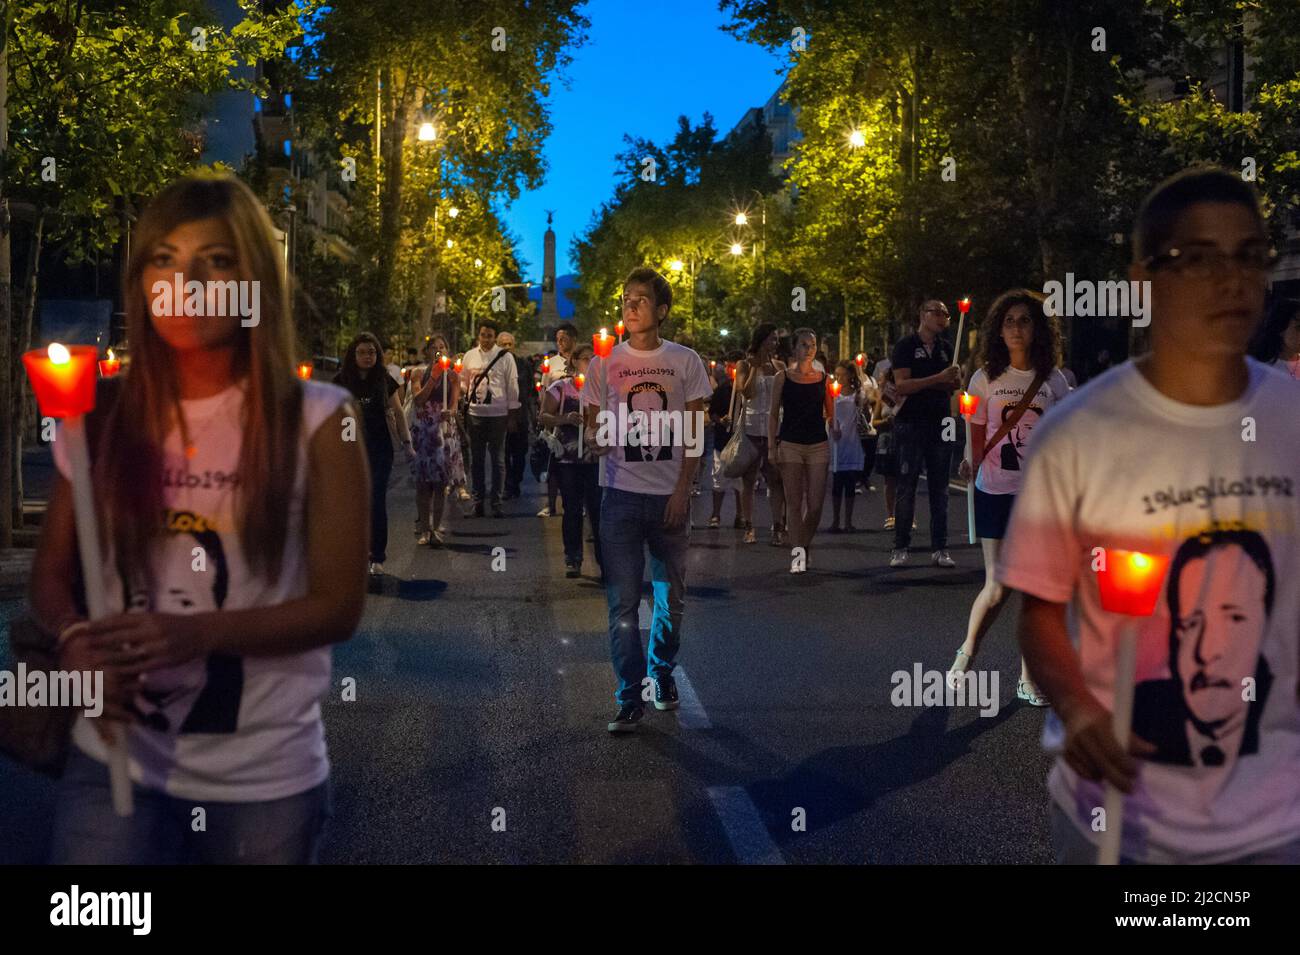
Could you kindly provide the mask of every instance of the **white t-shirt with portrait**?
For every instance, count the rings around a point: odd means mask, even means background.
[[[1032,431],[1051,407],[1062,400],[1071,390],[1060,369],[1053,369],[1015,426],[984,456],[975,483],[976,488],[987,494],[1016,494],[1020,488],[1024,459]],[[971,378],[967,392],[980,398],[971,420],[972,424],[985,425],[985,441],[993,436],[1033,383],[1037,373],[1033,370],[1019,370],[1009,366],[991,383],[984,368],[978,369]]]
[[[654,495],[672,495],[687,452],[681,430],[685,427],[686,402],[711,398],[713,389],[703,361],[694,350],[664,339],[657,348],[650,351],[634,350],[628,340],[614,347],[608,359],[594,357],[589,364],[583,395],[584,403],[612,413],[616,424],[621,406],[631,427],[642,421],[641,430],[649,439],[641,444],[629,439],[601,458],[600,485],[629,492]],[[654,412],[668,412],[668,422],[676,422],[670,434],[665,434],[655,422]],[[696,439],[703,448],[702,411]],[[615,425],[608,430],[618,437]]]
[[[137,783],[184,799],[241,802],[267,801],[295,795],[320,785],[330,774],[319,702],[330,688],[331,651],[328,646],[278,657],[244,657],[216,654],[148,674],[147,686],[134,703],[148,722],[132,724],[129,736],[130,777]],[[134,610],[181,614],[275,606],[305,596],[308,588],[305,510],[309,442],[316,431],[351,396],[337,385],[311,380],[301,383],[304,389],[298,460],[280,578],[274,585],[249,571],[240,546],[234,494],[242,437],[239,421],[244,391],[237,385],[209,398],[182,402],[196,454],[186,459],[179,428],[174,428],[164,444],[165,532],[154,553],[154,592],[133,591],[129,599],[111,556],[104,566],[104,584],[110,613]],[[106,763],[107,749],[85,717],[78,717],[71,738],[83,752]],[[65,443],[57,433],[52,454],[61,475],[70,477]]]
[[[1102,610],[1095,554],[1128,549],[1166,555],[1172,560],[1153,615],[1140,620],[1133,731],[1158,747],[1155,756],[1142,759],[1135,791],[1125,802],[1123,854],[1147,862],[1222,862],[1300,839],[1300,707],[1296,695],[1300,642],[1300,426],[1289,378],[1248,359],[1249,386],[1237,401],[1205,408],[1178,403],[1159,393],[1129,361],[1068,396],[1038,427],[995,573],[1001,584],[1069,607],[1068,623],[1088,689],[1103,706],[1113,708],[1117,636],[1125,619]],[[1104,797],[1101,785],[1083,780],[1059,757],[1047,780],[1051,796],[1089,840],[1099,841],[1091,822]],[[1054,713],[1048,719],[1043,742],[1053,752],[1063,745],[1063,730]]]

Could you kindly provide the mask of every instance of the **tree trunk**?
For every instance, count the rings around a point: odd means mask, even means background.
[[[31,347],[35,310],[37,299],[39,269],[43,238],[44,212],[38,212],[36,219],[29,252],[24,289],[25,300],[18,342],[18,353],[22,354]],[[15,527],[22,528],[24,523],[23,505],[24,497],[22,468],[23,462],[23,446],[27,424],[29,403],[25,398],[21,376],[16,375],[12,395],[15,423],[12,481],[13,493],[13,522]]]
[[[11,352],[12,312],[10,257],[11,246],[8,190],[3,171],[4,164],[0,162],[0,548],[10,548],[13,542],[12,521],[2,516],[11,513],[13,493],[11,478],[13,446],[12,431],[14,427],[11,396],[11,383],[16,376]],[[7,69],[8,43],[14,15],[12,5],[4,0],[0,0],[0,6],[3,10],[3,33],[0,37],[0,156],[6,155],[8,150]]]

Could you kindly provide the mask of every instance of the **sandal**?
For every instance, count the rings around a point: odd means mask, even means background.
[[[1031,681],[1019,680],[1016,692],[1017,698],[1026,702],[1035,707],[1050,707],[1050,702]]]
[[[743,543],[750,544],[756,543],[756,532],[753,526],[752,522],[745,522],[745,531],[743,539]]]

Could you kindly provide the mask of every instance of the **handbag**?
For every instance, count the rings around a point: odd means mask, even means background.
[[[743,414],[745,399],[740,395],[740,412],[738,416],[733,417],[734,432],[719,456],[723,474],[726,478],[739,478],[750,470],[758,460],[759,452],[752,440],[744,433],[743,422],[739,416]],[[735,407],[737,395],[733,394],[732,406]]]

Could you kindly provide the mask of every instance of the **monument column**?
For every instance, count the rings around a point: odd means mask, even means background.
[[[561,323],[557,306],[555,234],[551,226],[554,211],[548,210],[547,215],[548,227],[544,236],[544,266],[541,302],[541,309],[539,321],[543,334],[549,339],[553,339],[554,330]]]

